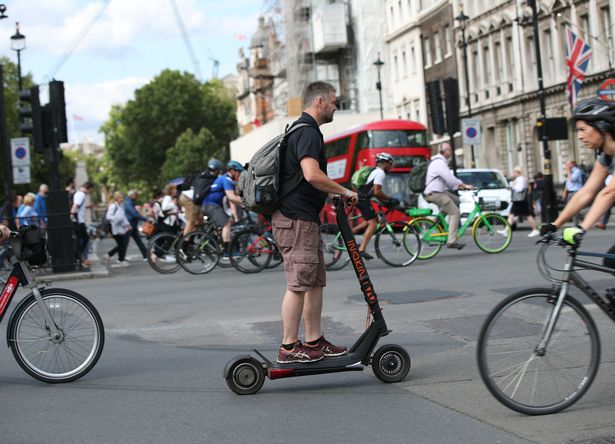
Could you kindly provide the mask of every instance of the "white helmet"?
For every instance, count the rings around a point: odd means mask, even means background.
[[[376,162],[387,162],[394,163],[394,157],[387,153],[383,152],[376,155]]]

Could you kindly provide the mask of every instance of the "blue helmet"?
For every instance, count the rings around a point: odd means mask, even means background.
[[[242,172],[244,171],[244,168],[238,161],[232,160],[228,162],[226,166],[228,170],[229,170],[233,169],[237,171]]]
[[[208,169],[213,171],[217,170],[221,170],[220,171],[224,170],[224,165],[220,160],[213,158],[209,160],[208,165]]]

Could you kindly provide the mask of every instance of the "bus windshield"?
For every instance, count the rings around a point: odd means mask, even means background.
[[[420,130],[370,130],[361,134],[360,147],[362,149],[392,147],[423,147],[428,146],[427,142],[426,131]]]

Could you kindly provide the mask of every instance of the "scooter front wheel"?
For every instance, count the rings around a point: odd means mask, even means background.
[[[380,347],[374,354],[371,363],[374,374],[382,381],[388,383],[393,383],[402,381],[407,375],[411,367],[411,362],[410,357],[404,348],[398,345],[391,344]]]
[[[258,392],[264,383],[265,379],[265,372],[261,363],[254,358],[241,358],[231,364],[226,379],[226,383],[231,390],[240,395],[249,395]]]

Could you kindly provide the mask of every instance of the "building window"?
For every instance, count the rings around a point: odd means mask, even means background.
[[[472,54],[473,65],[473,69],[470,71],[474,73],[472,78],[473,82],[473,89],[475,96],[475,101],[478,101],[478,88],[482,87],[482,82],[480,66],[479,59],[479,55],[478,50],[474,50]]]
[[[555,58],[553,44],[552,35],[550,30],[545,30],[543,35],[543,39],[545,47],[546,56],[547,62],[547,71],[549,80],[553,81],[555,80],[556,72]]]
[[[509,90],[511,93],[514,89],[514,86],[516,78],[516,70],[514,49],[512,37],[510,36],[506,38],[506,55],[508,63],[507,70],[509,82]]]
[[[416,71],[416,55],[415,48],[416,47],[412,46],[410,48],[410,72],[414,74]]]
[[[435,63],[439,63],[442,59],[441,44],[440,36],[439,32],[435,32],[433,36],[434,40]]]
[[[589,14],[585,14],[578,17],[580,18],[580,22],[582,34],[582,38],[586,43],[591,44],[590,40],[591,32],[590,27]]]
[[[484,75],[485,99],[489,98],[489,90],[492,83],[492,66],[489,48],[488,46],[483,46],[483,63]]]
[[[390,26],[391,32],[394,28],[395,30],[395,19],[394,8],[392,5],[390,8]]]
[[[444,37],[445,53],[445,57],[452,55],[452,47],[451,42],[452,40],[451,35],[451,31],[450,26],[446,25],[444,29]]]
[[[606,41],[606,48],[609,61],[612,61],[613,48],[612,29],[613,24],[611,22],[610,14],[610,10],[609,6],[605,6],[600,9],[602,28],[601,32],[604,37],[604,41]]]
[[[396,81],[399,81],[399,66],[398,57],[396,54],[394,57],[394,76]]]
[[[496,77],[494,82],[496,85],[496,95],[500,95],[502,92],[501,84],[504,82],[504,73],[502,52],[501,43],[499,42],[495,42],[494,47],[495,69],[495,73]]]
[[[423,40],[424,51],[425,59],[425,67],[427,67],[431,66],[432,62],[431,52],[430,41],[429,37],[425,37]]]
[[[532,76],[530,82],[534,82],[537,76],[537,72],[536,59],[533,37],[528,37],[526,47],[526,56],[529,60],[531,68],[531,74]]]
[[[414,101],[414,106],[415,117],[416,115],[415,120],[419,122],[421,121],[420,100],[418,99],[417,99],[415,100]]]
[[[404,49],[402,52],[402,75],[405,79],[406,78],[408,74],[407,71],[407,61],[406,52]]]

